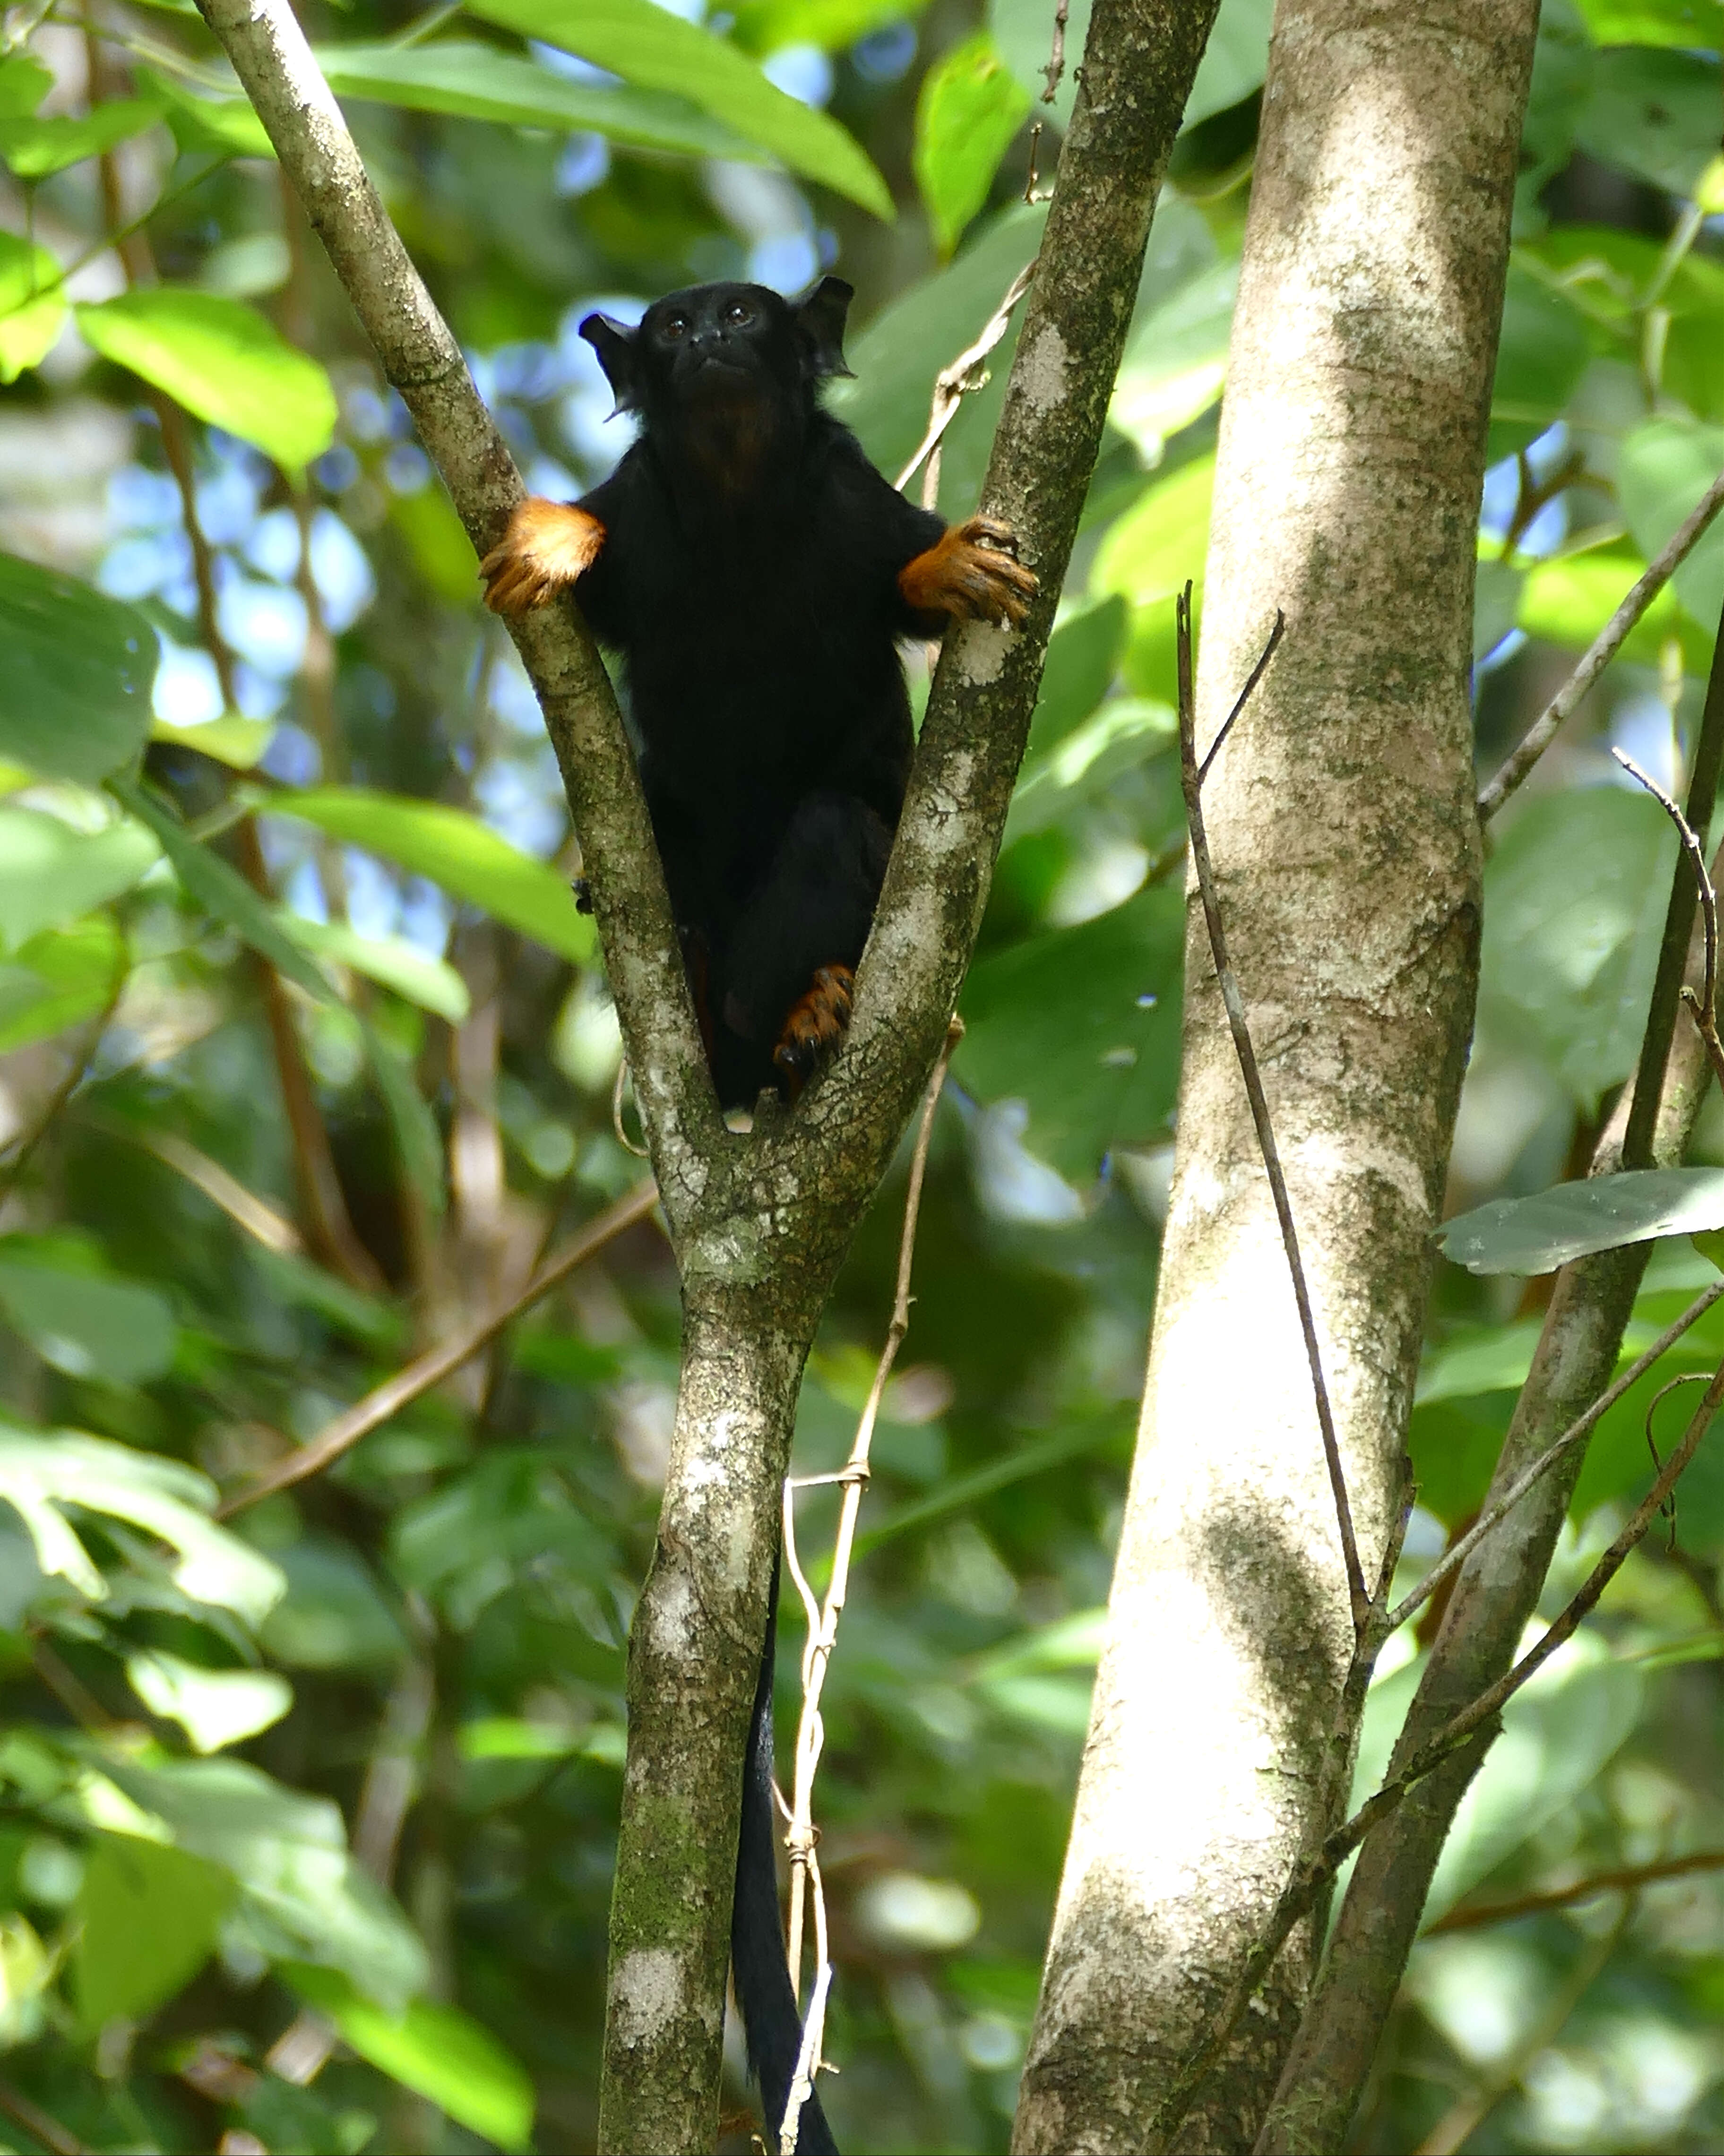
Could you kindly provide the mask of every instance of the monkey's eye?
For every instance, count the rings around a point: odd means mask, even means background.
[[[726,309],[724,319],[728,326],[740,327],[747,326],[754,318],[752,309],[743,302],[733,302]]]
[[[666,319],[661,326],[661,334],[666,341],[675,341],[684,335],[688,326],[687,318],[681,314],[675,314]]]

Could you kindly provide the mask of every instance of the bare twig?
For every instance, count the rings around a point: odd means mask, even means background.
[[[1202,778],[1273,655],[1285,626],[1279,613],[1260,660],[1201,766],[1196,751],[1191,614],[1191,585],[1187,583],[1176,607],[1179,723],[1182,783],[1193,859],[1219,988],[1238,1055],[1285,1250],[1309,1363],[1346,1571],[1356,1641],[1366,1636],[1373,1604],[1361,1566],[1338,1440],[1321,1363],[1321,1355],[1289,1194],[1238,981],[1231,968],[1202,807]]]
[[[1034,259],[1016,275],[978,337],[937,375],[931,400],[929,425],[917,450],[893,483],[901,492],[928,459],[930,470],[924,480],[924,506],[932,507],[938,493],[938,450],[965,395],[979,390],[988,379],[985,362],[1003,338],[1013,312],[1027,291],[1036,267]]]
[[[1718,972],[1718,911],[1716,891],[1701,841],[1684,813],[1670,795],[1621,748],[1612,749],[1614,758],[1658,802],[1674,824],[1697,881],[1705,942],[1702,987],[1698,993],[1685,983],[1680,998],[1696,1024],[1714,1072],[1724,1086],[1724,1041],[1721,1041],[1717,1025],[1716,998]]]
[[[625,1056],[619,1064],[613,1086],[611,1105],[612,1129],[618,1142],[625,1151],[636,1158],[647,1158],[647,1147],[633,1142],[627,1134],[623,1114],[625,1095],[630,1075],[629,1064]]]
[[[1426,1937],[1480,1928],[1573,1906],[1608,1892],[1635,1890],[1665,1881],[1724,1869],[1724,1849],[1714,1849],[1631,1866],[1618,1867],[1590,1875],[1565,1887],[1547,1889],[1500,1901],[1453,1909],[1426,1928]]]
[[[50,2114],[9,2083],[0,2081],[0,2110],[55,2156],[92,2156],[87,2146]]]
[[[909,1322],[911,1270],[933,1123],[951,1056],[965,1029],[955,1015],[928,1081],[908,1179],[891,1320],[847,1461],[838,1478],[844,1491],[824,1609],[819,1606],[796,1557],[794,1527],[794,1483],[787,1482],[784,1497],[785,1562],[804,1604],[809,1625],[801,1661],[803,1696],[796,1740],[793,1795],[785,1839],[791,1867],[788,1951],[793,1987],[800,1989],[804,1902],[811,1892],[817,1937],[817,1969],[797,2071],[780,2128],[781,2156],[795,2156],[800,2115],[818,2066],[821,2032],[831,1973],[826,1947],[826,1916],[816,1854],[816,1837],[812,1821],[812,1788],[824,1739],[820,1702],[845,1601],[862,1496],[869,1477],[871,1445],[882,1399]]]
[[[1559,691],[1479,795],[1478,808],[1481,820],[1488,821],[1526,779],[1562,726],[1589,691],[1670,578],[1697,543],[1724,505],[1724,472],[1720,472],[1695,509],[1622,602]]]
[[[1397,1809],[1409,1790],[1496,1718],[1506,1703],[1573,1634],[1653,1523],[1724,1401],[1724,1364],[1720,1364],[1670,1460],[1577,1594],[1533,1647],[1504,1675],[1419,1746],[1358,1810],[1295,1867],[1268,1922],[1202,2040],[1171,2082],[1148,2136],[1153,2146],[1164,2148],[1189,2107],[1192,2097],[1295,1926],[1311,1909],[1348,1856]]]
[[[483,1348],[517,1317],[631,1225],[649,1215],[657,1200],[656,1186],[648,1180],[618,1200],[579,1233],[557,1255],[537,1270],[520,1290],[444,1344],[418,1358],[219,1508],[218,1517],[229,1518],[267,1496],[323,1471],[365,1436],[454,1373]]]
[[[1068,25],[1069,0],[1058,0],[1055,13],[1049,59],[1044,68],[1045,85],[1041,101],[1050,105],[1054,103],[1065,65],[1065,39]]]
[[[176,1132],[141,1127],[105,1116],[91,1116],[93,1126],[108,1135],[140,1147],[189,1182],[263,1247],[280,1255],[296,1255],[304,1254],[304,1240],[296,1225],[276,1208],[250,1189],[219,1163]]]
[[[1724,1278],[1709,1286],[1513,1483],[1510,1486],[1445,1553],[1388,1615],[1386,1625],[1391,1632],[1407,1622],[1470,1555],[1475,1548],[1572,1447],[1589,1435],[1597,1424],[1705,1313],[1724,1296]]]

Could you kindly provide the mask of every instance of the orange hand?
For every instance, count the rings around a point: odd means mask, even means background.
[[[1016,536],[1007,525],[979,516],[947,531],[935,545],[910,562],[898,574],[898,588],[906,603],[919,613],[957,619],[983,619],[1002,624],[1021,623],[1038,587],[1037,578],[1016,559]]]
[[[499,614],[518,616],[544,603],[574,584],[596,561],[606,536],[604,525],[582,508],[533,496],[514,510],[503,540],[481,562],[479,572],[486,581],[486,603]]]

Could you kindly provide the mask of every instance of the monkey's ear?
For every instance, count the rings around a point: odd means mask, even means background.
[[[612,415],[641,408],[642,387],[635,334],[595,311],[579,323],[578,334],[594,348],[615,399]]]
[[[827,275],[795,305],[793,317],[803,342],[808,372],[814,378],[852,374],[844,358],[842,343],[848,306],[853,296],[853,287],[844,280]]]

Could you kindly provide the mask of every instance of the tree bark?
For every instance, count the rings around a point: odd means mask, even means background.
[[[1258,2146],[1279,2156],[1337,2147],[1356,2107],[1418,1929],[1432,1879],[1457,1809],[1495,1732],[1489,1729],[1412,1791],[1397,1812],[1363,1843],[1305,2020],[1289,2055]],[[1587,1452],[1578,1443],[1462,1566],[1433,1653],[1394,1751],[1391,1771],[1510,1668],[1539,1598]],[[1532,1366],[1504,1442],[1487,1506],[1600,1395],[1610,1381],[1652,1246],[1644,1243],[1583,1257],[1558,1272]],[[1642,1050],[1633,1087],[1595,1151],[1591,1173],[1680,1163],[1690,1145],[1711,1072],[1696,1029],[1678,1020],[1683,973],[1697,980],[1703,963],[1695,880],[1685,855],[1678,857]],[[1724,623],[1720,625],[1686,809],[1702,832],[1711,824],[1724,762]]]
[[[1224,912],[1297,1219],[1366,1581],[1398,1510],[1432,1247],[1475,994],[1481,849],[1474,807],[1469,687],[1476,525],[1520,130],[1537,18],[1536,0],[1282,0],[1275,21],[1221,430],[1198,691],[1199,748],[1214,736],[1283,609],[1285,640],[1209,777],[1204,799]],[[1292,1290],[1201,918],[1192,906],[1176,1158],[1138,1449],[1072,1833],[1013,2143],[1022,2152],[1139,2149],[1163,2090],[1250,1948],[1295,1861],[1333,1825],[1344,1794],[1324,1765],[1354,1641],[1339,1540]],[[1181,2150],[1250,2146],[1310,1979],[1309,1928],[1300,1930],[1176,2138]]]

